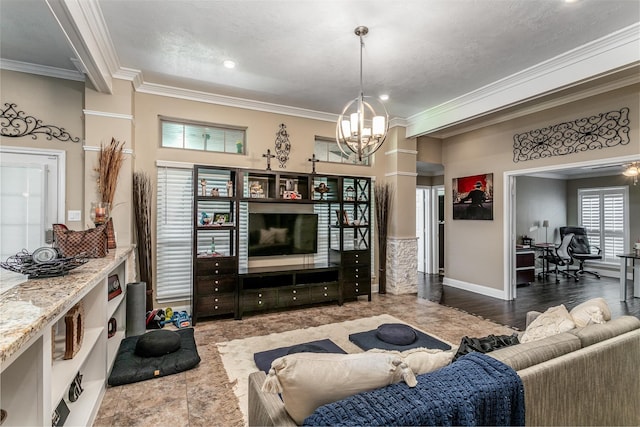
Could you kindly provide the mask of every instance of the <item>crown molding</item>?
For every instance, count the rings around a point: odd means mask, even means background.
[[[611,74],[615,72],[637,66],[640,62],[640,22],[632,25],[495,82],[412,116],[408,118],[407,136],[412,137],[427,134],[520,104],[524,102]]]
[[[84,145],[83,148],[84,151],[98,152],[101,151],[101,147]],[[122,149],[122,152],[125,154],[133,155],[133,150],[131,149]]]
[[[393,172],[385,173],[385,177],[398,176],[418,177],[418,173],[414,172],[410,172],[396,171],[397,172]]]
[[[39,75],[75,81],[84,81],[85,77],[83,74],[77,71],[29,63],[5,59],[0,59],[0,68],[7,70]]]
[[[131,81],[135,89],[144,83],[143,78],[142,71],[135,69],[121,67],[113,74],[113,78],[124,80]]]
[[[293,116],[331,122],[336,122],[338,118],[338,114],[327,113],[311,110],[252,100],[186,89],[151,83],[143,82],[136,90],[142,93],[176,98],[232,107]]]
[[[394,149],[385,152],[385,155],[398,154],[402,153],[403,154],[417,155],[418,151],[417,150],[401,149]]]

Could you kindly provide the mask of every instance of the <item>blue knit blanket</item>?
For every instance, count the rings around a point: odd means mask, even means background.
[[[418,383],[416,387],[410,388],[402,382],[368,392],[364,392],[320,407],[304,421],[304,425],[327,426],[489,426],[525,425],[524,391],[522,381],[512,368],[484,354],[474,352],[461,357],[455,362],[437,371],[417,376]]]

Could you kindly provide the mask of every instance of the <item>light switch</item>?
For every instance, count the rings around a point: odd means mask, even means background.
[[[69,210],[68,213],[68,221],[81,221],[81,211],[79,210]]]

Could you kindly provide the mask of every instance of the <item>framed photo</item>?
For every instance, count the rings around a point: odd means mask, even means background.
[[[230,222],[230,216],[229,212],[215,212],[214,215],[213,223],[216,224],[222,225]]]
[[[122,293],[122,289],[120,284],[118,275],[116,274],[115,274],[108,277],[108,300],[110,300],[114,298]]]
[[[458,178],[454,178],[452,184],[453,214],[453,219],[472,220],[493,220],[493,173],[476,175]]]

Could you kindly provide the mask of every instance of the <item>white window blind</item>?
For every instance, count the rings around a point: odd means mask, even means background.
[[[579,203],[579,222],[581,226],[585,227],[590,244],[601,248],[601,253],[604,262],[619,264],[618,254],[624,253],[629,241],[628,224],[628,187],[612,187],[605,188],[580,189],[578,193]]]
[[[159,303],[163,303],[191,299],[192,264],[192,227],[193,207],[192,170],[183,168],[159,167],[157,179],[157,244],[156,248],[157,258],[157,299]]]

